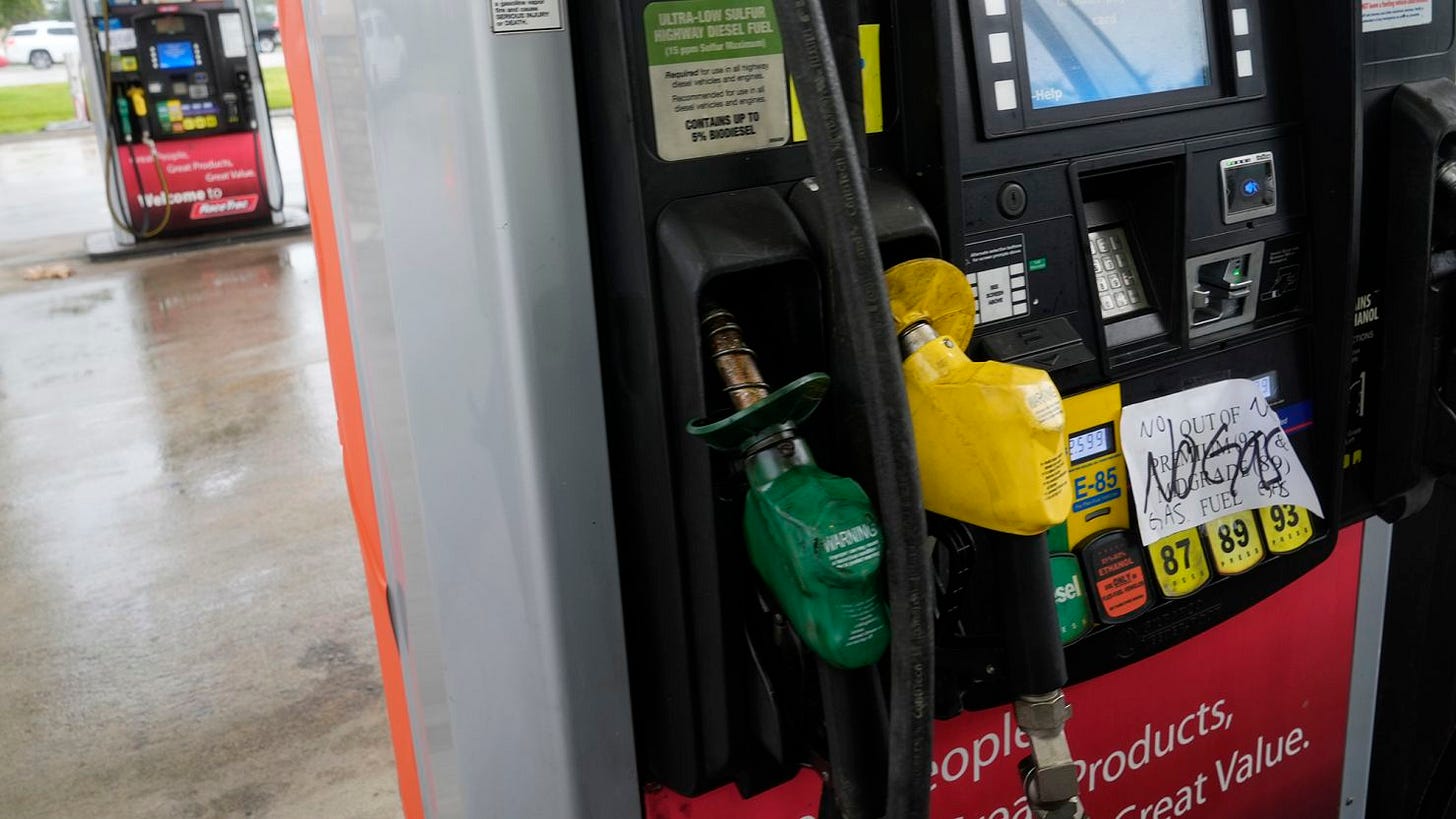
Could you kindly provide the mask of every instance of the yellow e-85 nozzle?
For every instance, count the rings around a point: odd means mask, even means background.
[[[131,101],[132,107],[136,115],[143,118],[147,116],[147,106],[145,93],[141,87],[133,86],[126,91],[126,95]]]
[[[962,348],[970,341],[975,315],[975,295],[959,268],[938,259],[909,261],[887,271],[887,285],[903,353],[903,368],[926,509],[1003,535],[988,539],[1008,592],[1001,596],[1010,644],[1005,678],[1016,692],[1016,724],[1031,738],[1030,755],[1020,766],[1028,805],[1034,815],[1082,817],[1075,766],[1063,726],[1072,713],[1060,688],[1067,680],[1055,610],[1045,530],[1066,520],[1072,504],[1065,419],[1060,395],[1047,372],[1004,363],[971,361]]]
[[[985,528],[1020,535],[1036,535],[1067,519],[1071,504],[1065,420],[1060,395],[1047,372],[1000,362],[973,362],[963,350],[970,340],[975,316],[975,295],[960,269],[940,259],[920,259],[899,264],[886,273],[891,306],[905,356],[903,368],[918,457],[925,505],[930,511]]]

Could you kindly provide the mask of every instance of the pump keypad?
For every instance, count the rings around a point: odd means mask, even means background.
[[[1124,228],[1112,227],[1089,231],[1088,241],[1102,318],[1107,320],[1140,311],[1150,306]]]

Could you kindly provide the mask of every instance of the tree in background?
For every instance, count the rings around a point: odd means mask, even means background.
[[[46,11],[43,0],[0,0],[0,29],[7,29],[16,24],[44,18]]]
[[[62,21],[69,21],[72,19],[71,10],[71,5],[69,0],[48,0],[47,5],[49,15],[48,19],[52,19]]]

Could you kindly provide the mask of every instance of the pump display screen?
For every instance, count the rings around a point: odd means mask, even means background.
[[[155,47],[156,51],[157,68],[165,70],[197,67],[193,44],[189,41],[158,42]]]
[[[1203,0],[1023,0],[1022,9],[1031,102],[1035,110],[1209,86],[1211,79],[1207,28]]]
[[[1070,435],[1068,439],[1069,456],[1071,464],[1077,464],[1108,453],[1112,451],[1114,447],[1112,424],[1105,424],[1099,427]]]
[[[1266,402],[1272,402],[1278,399],[1278,380],[1276,371],[1272,371],[1256,377],[1252,379]]]
[[[153,22],[153,28],[158,34],[167,35],[174,35],[186,33],[186,22],[184,18],[180,16],[163,16],[156,18]]]

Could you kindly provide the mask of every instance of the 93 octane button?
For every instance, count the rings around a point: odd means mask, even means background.
[[[1203,527],[1218,573],[1225,576],[1241,574],[1263,560],[1265,549],[1252,512],[1242,512],[1213,520]]]
[[[1310,512],[1305,508],[1289,505],[1280,505],[1258,509],[1260,522],[1269,552],[1283,554],[1296,551],[1304,546],[1313,536],[1313,529]]]

